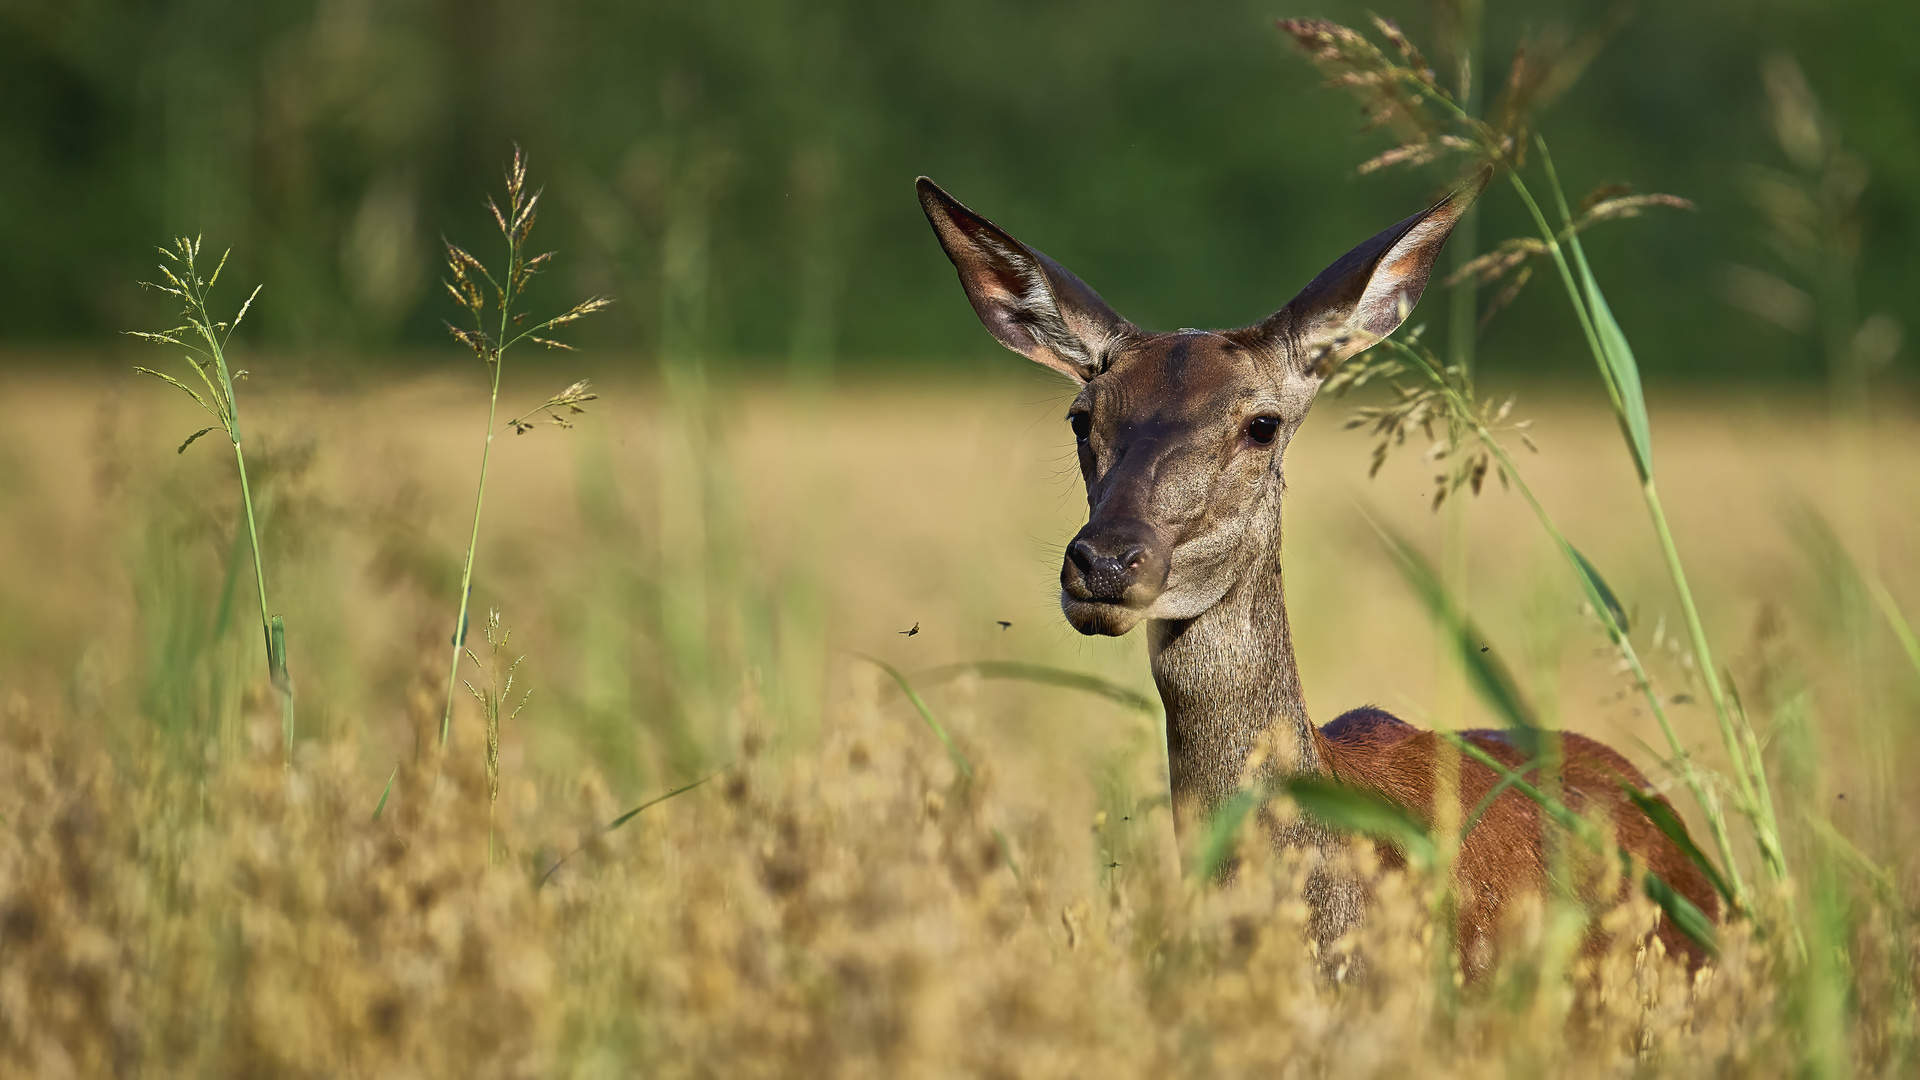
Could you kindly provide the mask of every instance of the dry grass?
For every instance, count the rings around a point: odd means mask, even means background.
[[[1582,971],[1565,927],[1540,910],[1524,914],[1500,975],[1461,992],[1435,974],[1423,881],[1383,878],[1358,985],[1329,986],[1304,942],[1297,865],[1258,858],[1228,892],[1187,881],[1166,818],[1160,733],[1110,701],[1042,687],[966,679],[921,688],[979,774],[971,784],[860,650],[914,672],[965,659],[1051,662],[1151,691],[1139,642],[1078,639],[1052,609],[1057,552],[1081,513],[1056,387],[1039,379],[839,392],[821,402],[752,391],[717,415],[697,454],[650,387],[601,379],[604,409],[569,433],[506,442],[496,463],[474,605],[503,610],[533,703],[500,731],[496,861],[489,867],[489,758],[477,709],[456,710],[450,756],[436,756],[448,597],[458,576],[467,460],[456,449],[480,390],[434,380],[364,392],[261,394],[255,413],[262,529],[289,619],[303,712],[293,771],[281,768],[278,719],[249,633],[221,623],[235,514],[215,455],[171,454],[174,419],[120,383],[8,376],[0,384],[18,419],[0,438],[0,818],[0,1071],[25,1075],[1511,1075],[1892,1074],[1912,1065],[1916,823],[1897,782],[1914,762],[1915,679],[1882,636],[1850,637],[1785,516],[1801,501],[1846,522],[1849,484],[1792,397],[1654,403],[1668,499],[1711,627],[1783,773],[1802,910],[1844,909],[1842,950],[1800,961],[1791,942],[1728,927],[1724,958],[1696,983],[1622,933],[1604,962]],[[1431,537],[1429,468],[1396,459],[1369,484],[1367,436],[1340,430],[1345,404],[1327,401],[1289,454],[1289,588],[1309,704],[1321,719],[1368,700],[1419,719],[1441,647],[1354,507]],[[1558,724],[1607,739],[1663,782],[1651,727],[1523,507],[1491,490],[1472,510],[1473,613]],[[1567,533],[1608,570],[1648,655],[1667,596],[1610,416],[1528,395],[1541,455],[1521,463]],[[1915,549],[1920,529],[1920,427],[1889,407],[1878,431],[1874,542],[1883,554]],[[1682,737],[1711,766],[1718,743],[1708,710],[1676,705]],[[1880,880],[1833,856],[1813,821],[1828,823],[1886,871]],[[621,811],[724,765],[717,779],[603,833]],[[1891,591],[1917,609],[1912,566],[1883,559]],[[1610,916],[1624,929],[1652,918],[1643,905]],[[392,799],[369,820],[396,761]],[[1692,692],[1667,662],[1666,691]]]

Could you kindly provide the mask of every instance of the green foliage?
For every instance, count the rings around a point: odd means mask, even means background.
[[[1601,188],[1571,212],[1543,138],[1531,133],[1532,111],[1570,83],[1592,54],[1580,49],[1539,59],[1517,57],[1511,78],[1488,123],[1467,112],[1437,80],[1420,52],[1394,23],[1375,17],[1375,28],[1399,55],[1395,58],[1358,31],[1316,20],[1282,20],[1281,25],[1313,62],[1361,100],[1378,122],[1396,121],[1409,141],[1362,168],[1466,156],[1471,171],[1503,171],[1539,229],[1539,238],[1518,238],[1461,265],[1454,279],[1496,280],[1537,255],[1549,255],[1558,269],[1634,461],[1644,500],[1686,619],[1692,652],[1707,685],[1728,752],[1739,808],[1749,820],[1760,855],[1777,882],[1787,877],[1768,783],[1751,724],[1724,692],[1655,484],[1648,418],[1636,360],[1598,285],[1580,242],[1580,232],[1606,217],[1631,216],[1647,205],[1687,205],[1671,196],[1622,197]],[[1628,638],[1623,609],[1597,570],[1562,534],[1522,480],[1492,432],[1511,407],[1475,406],[1472,373],[1464,364],[1446,365],[1419,346],[1418,329],[1340,382],[1343,390],[1383,373],[1389,379],[1415,371],[1426,381],[1410,391],[1398,385],[1399,403],[1358,414],[1349,427],[1371,422],[1381,439],[1374,451],[1374,473],[1413,422],[1428,430],[1444,419],[1448,437],[1429,454],[1453,458],[1455,479],[1440,477],[1435,503],[1468,478],[1478,495],[1481,478],[1496,459],[1500,479],[1517,485],[1578,576],[1614,645],[1635,675],[1712,829],[1732,879],[1731,897],[1740,908],[1746,901],[1721,811],[1683,752]],[[1455,649],[1479,694],[1515,733],[1535,763],[1552,762],[1527,706],[1503,667],[1490,659],[1437,574],[1404,542],[1383,532],[1395,560]],[[1597,844],[1593,827],[1462,737],[1450,741],[1535,802],[1579,838]],[[1712,951],[1706,918],[1650,873],[1645,888],[1684,932]],[[1529,144],[1536,150],[1562,223],[1551,227],[1521,174]],[[1727,880],[1689,840],[1684,847],[1722,887]],[[1527,281],[1523,271],[1489,309],[1489,317]],[[1498,790],[1469,816],[1469,829],[1485,812]],[[1669,813],[1661,824],[1683,832]]]
[[[1877,603],[1902,647],[1903,653],[1913,668],[1916,675],[1920,675],[1920,639],[1884,585],[1876,580],[1868,583]]]
[[[16,301],[6,341],[91,340],[114,321],[96,282],[126,271],[126,239],[194,225],[244,238],[249,274],[275,283],[276,301],[254,332],[275,351],[423,350],[440,332],[429,246],[444,228],[459,241],[476,194],[473,171],[519,139],[566,180],[552,245],[570,254],[556,287],[632,298],[593,341],[658,352],[668,333],[660,291],[671,205],[693,187],[711,225],[705,341],[716,360],[784,360],[796,335],[815,335],[834,358],[926,371],[994,348],[967,312],[952,310],[950,273],[914,220],[908,182],[923,171],[1069,266],[1144,326],[1239,325],[1271,312],[1337,252],[1418,204],[1433,181],[1381,171],[1352,182],[1353,164],[1399,145],[1392,129],[1356,139],[1344,110],[1303,106],[1312,75],[1282,62],[1270,18],[1309,13],[1357,24],[1372,9],[1432,41],[1425,0],[1277,5],[1239,0],[1176,13],[1156,4],[870,3],[666,2],[596,11],[562,3],[456,16],[425,0],[335,10],[287,0],[212,0],[157,6],[119,0],[0,6],[0,144],[10,148],[0,201],[17,208],[0,290]],[[1920,190],[1903,113],[1879,105],[1905,99],[1903,42],[1920,36],[1920,12],[1895,0],[1768,6],[1761,15],[1733,0],[1638,5],[1554,108],[1556,144],[1575,171],[1633,176],[1713,209],[1660,235],[1591,253],[1628,260],[1644,289],[1611,298],[1623,323],[1662,343],[1650,375],[1815,375],[1820,347],[1700,295],[1731,260],[1772,266],[1738,163],[1779,159],[1763,128],[1745,121],[1766,97],[1759,57],[1795,51],[1877,185],[1860,209],[1862,310],[1900,311],[1917,285],[1910,207]],[[1521,300],[1481,350],[1494,371],[1579,373],[1571,333],[1548,303]],[[1595,18],[1585,0],[1486,4],[1481,97],[1497,98],[1516,43]],[[1510,209],[1488,208],[1488,236],[1519,232]]]
[[[1382,529],[1382,534],[1405,578],[1425,602],[1446,640],[1455,645],[1483,701],[1512,729],[1517,743],[1535,760],[1519,770],[1510,769],[1463,737],[1446,732],[1446,736],[1462,753],[1493,770],[1500,779],[1469,815],[1461,831],[1462,842],[1502,792],[1511,787],[1540,806],[1554,821],[1587,844],[1596,846],[1603,841],[1592,825],[1560,801],[1549,796],[1522,777],[1537,765],[1545,748],[1532,709],[1490,649],[1447,593],[1431,567],[1404,541]],[[1709,919],[1650,870],[1644,876],[1644,892],[1674,919],[1676,926],[1710,952],[1718,949]],[[1654,824],[1670,835],[1724,893],[1728,892],[1723,875],[1687,836],[1684,829],[1663,805],[1629,789],[1629,797],[1644,810],[1649,802],[1661,811]],[[1341,815],[1329,819],[1341,827],[1383,832],[1382,824],[1359,825],[1381,815],[1380,809],[1356,813],[1358,796],[1348,795],[1339,803]],[[1619,849],[1623,860],[1628,858],[1625,848]],[[1314,798],[1325,798],[1324,793],[1315,791]]]

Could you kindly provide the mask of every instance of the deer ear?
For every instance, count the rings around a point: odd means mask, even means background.
[[[915,182],[920,202],[983,325],[1006,347],[1084,384],[1103,370],[1113,346],[1134,330],[1079,278],[1041,253],[1026,246],[956,200],[923,175]]]
[[[1318,381],[1331,374],[1340,363],[1389,335],[1402,323],[1421,298],[1435,260],[1457,222],[1490,180],[1493,172],[1488,168],[1438,203],[1385,230],[1348,252],[1314,279],[1280,311],[1252,329],[1254,337],[1289,354],[1302,374]]]

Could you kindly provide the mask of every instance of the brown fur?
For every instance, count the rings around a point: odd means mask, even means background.
[[[1453,868],[1458,896],[1460,949],[1469,958],[1486,956],[1492,949],[1506,904],[1523,894],[1540,893],[1546,885],[1547,861],[1537,804],[1510,787],[1497,798],[1462,844]],[[1600,809],[1620,845],[1713,919],[1718,917],[1717,896],[1701,871],[1624,796],[1619,785],[1623,780],[1643,792],[1651,790],[1644,776],[1618,752],[1586,736],[1569,733],[1560,736],[1560,798],[1569,808],[1586,816]],[[1329,774],[1344,783],[1378,793],[1433,824],[1439,741],[1433,732],[1419,730],[1378,709],[1364,708],[1348,712],[1316,732],[1316,746]],[[1458,819],[1462,823],[1499,780],[1491,768],[1464,756],[1460,762]],[[1476,730],[1462,736],[1510,769],[1520,770],[1528,759],[1503,731]],[[1665,920],[1657,932],[1669,955],[1685,956],[1694,967],[1706,958],[1697,945]],[[1603,907],[1624,900],[1635,882],[1622,875],[1614,897],[1584,896],[1592,906]],[[1598,932],[1588,934],[1587,949],[1594,953],[1605,945]],[[1525,778],[1539,785],[1538,769]]]

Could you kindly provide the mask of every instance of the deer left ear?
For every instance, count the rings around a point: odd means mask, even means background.
[[[1493,176],[1488,168],[1439,203],[1392,226],[1348,252],[1320,274],[1276,314],[1249,330],[1249,336],[1268,346],[1279,348],[1291,361],[1289,366],[1318,384],[1342,362],[1391,334],[1407,317],[1424,292],[1433,264],[1455,225]]]
[[[915,184],[924,211],[982,323],[1005,346],[1082,384],[1099,375],[1116,343],[1137,332],[1079,278],[1037,250],[1029,248],[946,193],[924,175]]]

